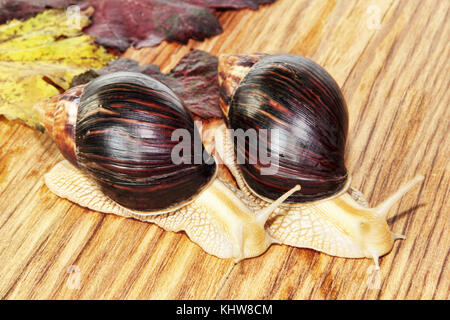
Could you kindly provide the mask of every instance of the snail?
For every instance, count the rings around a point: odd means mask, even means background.
[[[219,152],[235,178],[240,189],[260,209],[269,206],[276,198],[294,185],[301,185],[301,190],[291,196],[276,210],[267,225],[268,232],[276,241],[293,246],[311,248],[334,256],[352,258],[372,258],[379,269],[378,258],[391,251],[394,241],[405,237],[391,232],[386,220],[388,209],[424,177],[418,176],[401,188],[389,198],[374,208],[370,208],[362,193],[350,187],[351,178],[344,164],[344,157],[348,126],[348,115],[345,100],[336,82],[322,67],[307,58],[291,54],[266,55],[262,54],[237,55],[223,55],[219,57],[219,78],[221,107],[231,131],[223,127],[219,133],[222,148]],[[238,130],[265,130],[269,133],[259,136],[258,144],[249,138],[238,143],[232,133]],[[263,146],[268,146],[267,153],[271,155],[274,169],[272,174],[264,174],[268,162],[263,163],[260,150]],[[271,130],[278,132],[278,141],[271,141],[275,136],[270,134]]]
[[[265,228],[265,222],[275,208],[288,197],[299,190],[299,186],[294,186],[271,205],[256,211],[249,205],[244,195],[217,177],[217,164],[213,157],[206,152],[202,143],[198,149],[192,140],[182,141],[185,148],[181,150],[183,161],[173,161],[179,144],[172,137],[176,130],[183,129],[190,137],[198,135],[192,116],[175,93],[163,83],[141,73],[117,72],[98,77],[87,84],[75,87],[36,106],[40,121],[57,145],[65,159],[44,175],[45,184],[56,195],[93,210],[155,223],[167,230],[176,231],[184,230],[190,238],[207,252],[222,258],[232,258],[237,261],[262,254],[274,242]],[[195,157],[198,152],[205,161],[184,161],[189,156]]]

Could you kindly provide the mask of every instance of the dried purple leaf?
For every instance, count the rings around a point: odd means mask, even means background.
[[[106,66],[94,72],[91,71],[75,77],[71,85],[72,86],[85,83],[100,75],[120,71],[140,72],[153,77],[169,86],[184,102],[187,108],[195,115],[203,119],[216,118],[221,118],[222,114],[219,105],[219,92],[217,72],[218,63],[217,58],[203,51],[197,50],[193,50],[182,58],[178,64],[167,74],[161,73],[157,65],[140,65],[137,61],[125,58],[118,59],[111,62]]]
[[[83,30],[89,34],[96,37],[99,44],[124,51],[131,45],[138,48],[157,45],[164,40],[177,42],[185,44],[189,39],[200,40],[222,33],[222,28],[215,14],[214,9],[239,9],[246,8],[257,9],[260,4],[271,3],[275,0],[2,0],[0,4],[0,24],[14,18],[20,19],[29,17],[47,8],[63,8],[75,4],[83,8],[92,5],[95,9],[91,25]]]

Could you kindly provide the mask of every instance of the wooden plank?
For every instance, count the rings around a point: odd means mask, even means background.
[[[183,234],[165,232],[154,225],[93,212],[56,197],[44,185],[42,175],[62,158],[51,139],[17,122],[0,121],[0,296],[4,299],[99,299],[103,298],[126,299],[392,299],[449,299],[449,255],[450,237],[448,231],[449,159],[450,49],[450,3],[446,1],[386,1],[277,0],[275,4],[264,6],[258,11],[244,10],[219,13],[225,33],[203,42],[190,41],[186,46],[164,43],[157,47],[139,50],[129,49],[124,56],[136,59],[143,63],[156,63],[166,72],[192,47],[213,53],[288,52],[307,56],[324,66],[342,87],[350,115],[350,132],[347,153],[347,166],[353,177],[352,185],[362,190],[372,205],[380,202],[406,181],[419,173],[425,175],[425,183],[411,192],[390,212],[390,223],[394,232],[407,234],[407,239],[396,243],[392,252],[381,259],[380,287],[371,280],[373,276],[372,262],[367,259],[350,259],[334,258],[311,250],[277,246],[271,247],[264,255],[235,264],[206,254]],[[74,275],[69,270],[79,270],[79,288]]]

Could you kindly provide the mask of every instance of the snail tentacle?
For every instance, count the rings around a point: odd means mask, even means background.
[[[412,180],[381,204],[374,208],[369,207],[367,201],[361,192],[356,189],[350,187],[338,196],[299,205],[285,204],[277,207],[273,212],[266,226],[267,231],[276,243],[285,244],[297,247],[309,248],[335,256],[351,258],[372,258],[377,266],[379,257],[387,253],[392,249],[393,243],[396,239],[404,239],[404,236],[390,232],[386,219],[386,211],[418,182],[422,181],[423,177],[419,176]],[[257,196],[249,189],[237,164],[233,146],[232,136],[227,128],[223,127],[216,133],[216,139],[223,147],[216,148],[224,162],[235,178],[240,189],[247,200],[253,203],[256,211],[260,211],[270,206],[272,202],[266,201]]]
[[[266,207],[262,209],[258,215],[257,219],[263,227],[269,218],[276,208],[277,208],[290,196],[297,191],[298,191],[302,188],[298,185],[294,187],[279,198],[271,203]]]
[[[387,199],[375,207],[374,209],[378,215],[383,217],[386,218],[388,212],[391,207],[397,202],[410,190],[418,183],[424,180],[424,176],[420,175],[418,175],[398,190]]]

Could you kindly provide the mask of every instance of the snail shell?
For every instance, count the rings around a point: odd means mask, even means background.
[[[259,155],[260,144],[254,146],[249,138],[245,143],[235,144],[236,155],[244,155],[245,162],[241,165],[242,174],[249,188],[259,195],[272,200],[278,197],[297,184],[302,185],[302,190],[289,198],[288,203],[308,202],[329,197],[342,189],[347,180],[347,172],[344,162],[344,155],[348,126],[348,120],[346,103],[337,84],[325,70],[311,60],[290,53],[263,57],[252,66],[232,95],[229,102],[228,120],[231,129],[264,129],[268,130],[267,145],[274,164],[273,174],[267,175],[260,169],[264,167],[259,158],[251,163],[250,150]],[[277,143],[272,143],[270,132],[275,129],[279,131],[279,137]]]
[[[126,208],[143,211],[170,211],[192,200],[214,177],[216,166],[214,161],[204,161],[200,164],[195,164],[191,161],[177,164],[172,161],[172,150],[178,142],[171,139],[173,132],[178,129],[183,129],[193,137],[196,133],[193,118],[173,91],[159,81],[139,73],[119,72],[98,77],[85,86],[73,88],[50,102],[45,109],[43,123],[65,157],[99,184],[103,192],[113,200]],[[192,139],[190,150],[195,151]],[[201,153],[205,152],[202,144]]]
[[[236,179],[238,185],[255,206],[263,208],[270,206],[273,199],[286,188],[297,183],[302,187],[301,191],[291,196],[286,204],[276,209],[268,225],[268,232],[276,241],[294,246],[311,248],[331,255],[350,258],[363,257],[373,258],[378,267],[378,258],[392,250],[394,240],[405,237],[391,232],[386,221],[388,211],[403,195],[419,182],[423,180],[423,176],[416,177],[375,208],[370,208],[360,192],[350,188],[350,179],[344,164],[344,151],[347,134],[348,120],[346,104],[337,84],[323,68],[306,58],[289,54],[272,55],[253,54],[249,55],[223,55],[219,57],[219,78],[221,107],[231,129],[262,130],[279,129],[281,141],[273,142],[269,134],[260,136],[257,146],[249,140],[245,144],[236,142],[229,130],[223,134],[224,146],[222,152],[226,164]],[[261,174],[264,166],[260,160],[259,144],[263,139],[270,152],[275,151],[275,169],[273,174]],[[244,155],[244,163],[237,161],[238,155]],[[227,158],[228,149],[233,150],[235,154]]]

